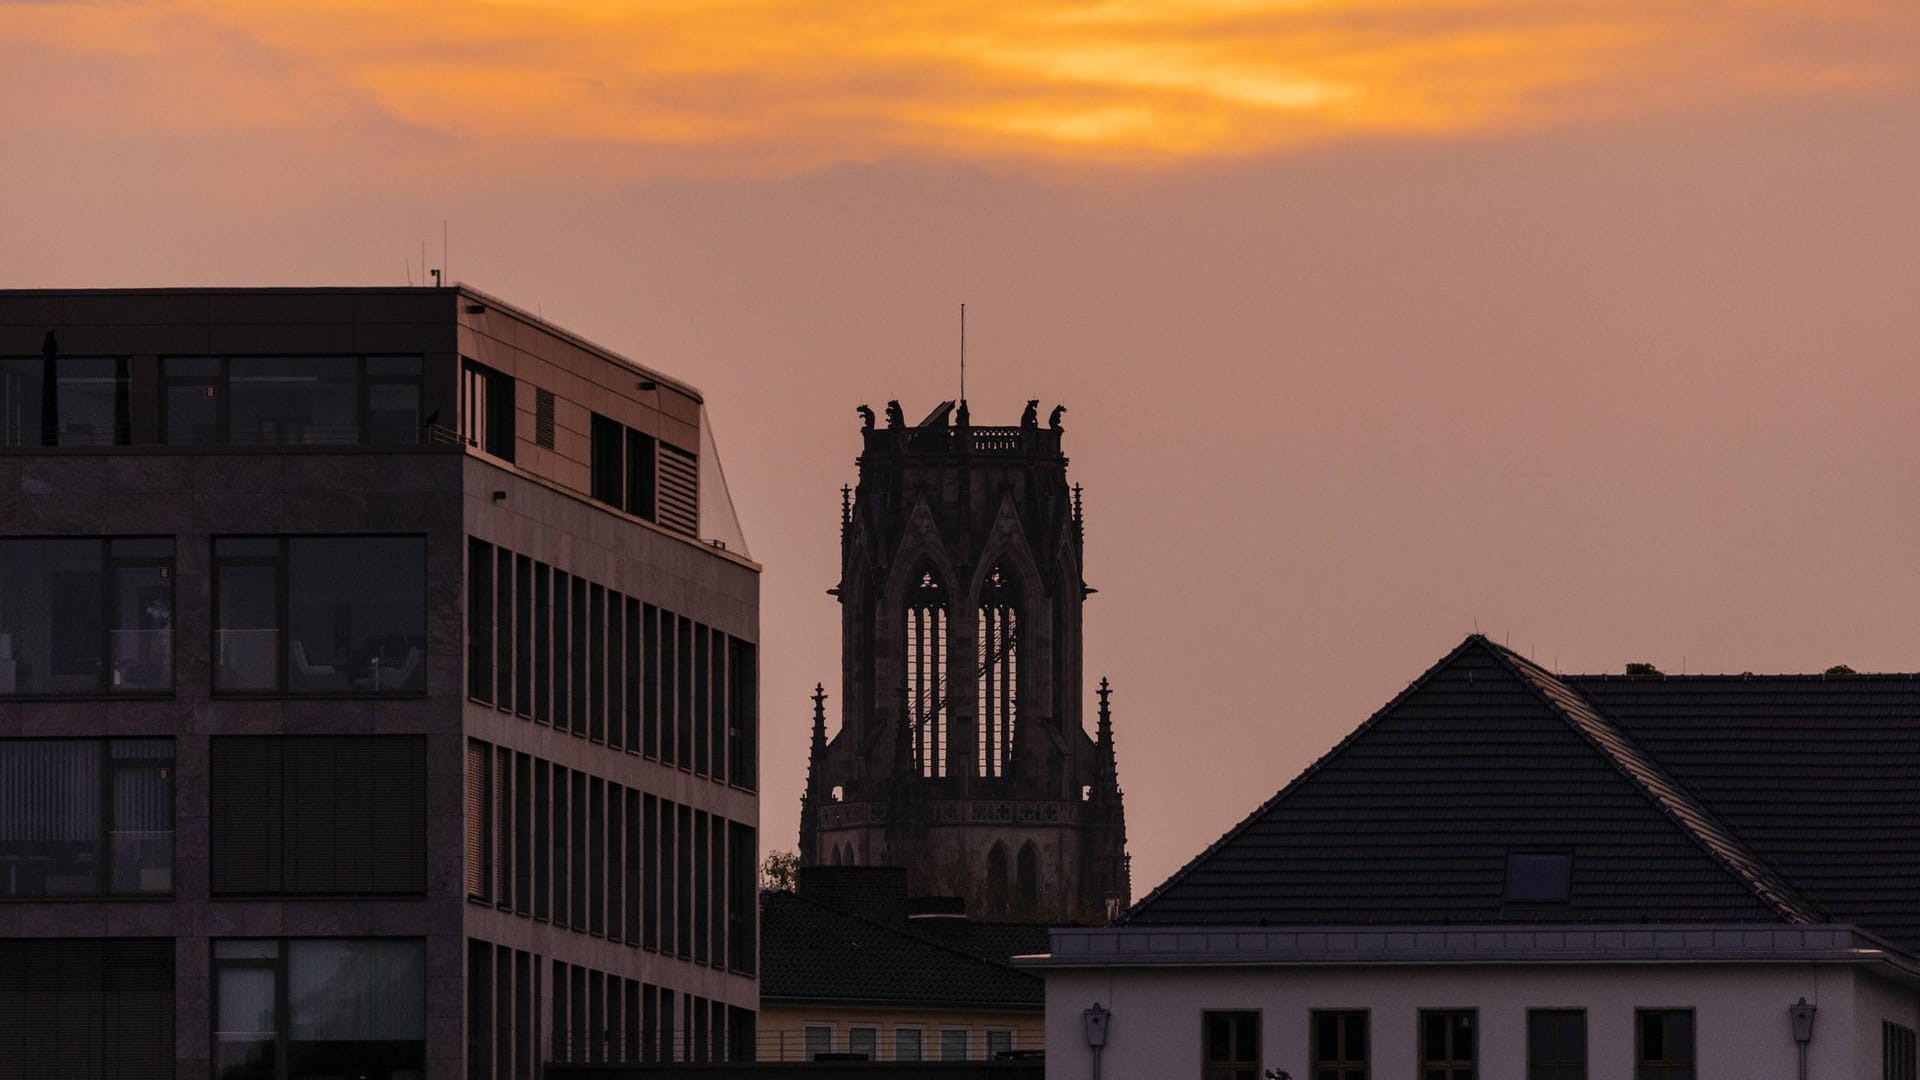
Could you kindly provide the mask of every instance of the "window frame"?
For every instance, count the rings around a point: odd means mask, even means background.
[[[23,409],[18,415],[19,425],[0,427],[0,447],[14,450],[37,447],[68,449],[132,445],[132,397],[131,356],[124,354],[70,354],[62,352],[51,355],[12,353],[0,355],[0,361],[8,362],[0,373],[19,367],[38,367],[39,395],[32,414],[37,422],[25,422],[29,413]],[[63,384],[70,379],[92,378],[96,376],[62,375],[61,368],[68,361],[113,363],[113,400],[114,416],[107,439],[71,442],[63,441],[59,420]]]
[[[659,438],[596,411],[589,414],[589,464],[588,495],[595,503],[650,523],[658,524],[659,458]]]
[[[515,462],[517,442],[517,380],[514,376],[463,355],[458,366],[458,415],[456,419],[458,439],[467,447],[500,461]],[[483,388],[483,393],[474,393],[475,385]]]
[[[938,1062],[958,1061],[964,1062],[971,1060],[973,1028],[947,1024],[939,1028],[940,1041]],[[948,1057],[949,1038],[956,1035],[960,1037],[960,1056],[956,1058]]]
[[[833,1054],[837,1033],[837,1026],[834,1022],[808,1021],[802,1023],[802,1052],[803,1060],[810,1062],[818,1060],[818,1054]],[[817,1050],[808,1045],[817,1033],[825,1033],[825,1048]]]
[[[1452,1008],[1418,1008],[1415,1035],[1419,1074],[1424,1078],[1433,1069],[1441,1069],[1446,1080],[1476,1080],[1479,1076],[1478,1062],[1479,1040],[1478,1007]],[[1458,1056],[1458,1046],[1449,1047],[1452,1055],[1444,1059],[1428,1058],[1425,1038],[1427,1021],[1430,1016],[1448,1018],[1464,1017],[1468,1020],[1471,1042],[1469,1056],[1463,1059]],[[1460,1075],[1461,1070],[1465,1070],[1465,1077]]]
[[[98,798],[96,805],[98,833],[92,891],[82,893],[40,894],[0,894],[0,904],[119,900],[172,900],[178,889],[177,852],[179,810],[177,792],[177,739],[171,735],[149,736],[103,736],[8,737],[0,740],[0,747],[36,743],[89,743],[97,747]],[[164,769],[171,836],[168,887],[162,891],[113,891],[112,884],[114,862],[112,845],[116,819],[114,798],[116,773],[126,769]],[[171,749],[167,757],[114,758],[112,744],[151,742],[166,741]]]
[[[1571,903],[1573,852],[1567,849],[1544,850],[1515,850],[1508,853],[1502,900],[1504,904],[1535,908],[1551,906],[1564,906]],[[1559,860],[1555,882],[1548,883],[1560,886],[1553,889],[1541,889],[1539,878],[1517,873],[1530,859],[1535,872],[1545,867],[1545,860]]]
[[[1914,1028],[1890,1020],[1882,1019],[1882,1064],[1883,1080],[1915,1080],[1920,1071],[1917,1067],[1917,1060],[1920,1056],[1920,1037]]]
[[[230,700],[259,699],[422,699],[430,696],[431,605],[428,594],[431,546],[427,535],[419,533],[278,533],[270,534],[222,533],[209,537],[208,680],[210,698]],[[312,691],[289,689],[292,663],[291,611],[292,607],[291,542],[296,541],[340,541],[345,540],[411,540],[419,542],[422,628],[420,688],[416,690],[345,689]],[[275,630],[279,637],[276,650],[275,683],[274,688],[226,688],[220,687],[221,571],[228,567],[269,567],[275,571]],[[251,541],[274,540],[278,549],[275,555],[219,555],[221,541]]]
[[[402,901],[430,896],[434,886],[431,875],[431,819],[424,790],[432,750],[426,734],[327,733],[323,734],[216,734],[208,741],[206,778],[208,835],[206,866],[208,897],[215,902],[260,900],[328,902],[362,900]],[[418,840],[418,861],[409,861],[410,882],[394,887],[317,888],[300,884],[289,869],[302,820],[286,812],[289,788],[299,782],[298,765],[307,759],[292,751],[325,743],[333,745],[336,763],[341,748],[363,751],[393,763],[402,747],[406,756],[417,759],[418,772],[393,785],[411,798],[420,789],[418,813],[403,822],[387,819],[387,831],[401,827]],[[277,871],[278,881],[257,889],[233,885],[229,861],[240,851],[223,831],[225,799],[234,797],[222,789],[234,778],[224,756],[247,744],[270,747],[275,753],[270,784],[281,802],[270,814],[260,811],[265,856]],[[464,842],[466,819],[463,789],[461,816]],[[365,823],[350,821],[341,829]]]
[[[1530,1007],[1525,1012],[1528,1080],[1538,1080],[1535,1070],[1552,1069],[1557,1073],[1576,1068],[1578,1080],[1586,1080],[1590,1066],[1587,1041],[1587,1009],[1574,1007]],[[1535,1016],[1577,1017],[1579,1022],[1581,1054],[1577,1060],[1542,1060],[1533,1040]]]
[[[225,972],[231,970],[264,970],[272,973],[274,981],[274,1080],[286,1080],[290,1070],[290,1052],[292,1020],[289,997],[291,944],[300,941],[389,941],[420,942],[424,956],[429,943],[427,938],[416,935],[310,935],[252,937],[243,935],[215,937],[208,940],[209,977],[207,1005],[208,1055],[214,1075],[218,1076],[220,985]],[[274,957],[218,957],[218,945],[224,942],[272,943],[276,948]],[[424,1061],[427,1057],[431,1024],[431,980],[424,961],[422,967],[422,1019],[427,1026],[419,1040]]]
[[[895,1061],[925,1062],[929,1060],[926,1055],[927,1051],[926,1026],[917,1024],[896,1024],[891,1028],[892,1040],[891,1051],[893,1055],[890,1060]],[[905,1058],[900,1056],[901,1045],[900,1038],[904,1034],[911,1034],[915,1039],[915,1057]]]
[[[100,609],[99,668],[93,688],[71,691],[19,692],[16,673],[16,692],[0,694],[0,701],[32,701],[108,699],[169,699],[177,696],[179,656],[178,642],[179,606],[178,568],[180,543],[175,535],[135,534],[131,535],[41,535],[0,537],[0,547],[15,544],[88,542],[96,545]],[[113,677],[114,639],[119,620],[116,574],[123,569],[161,569],[168,584],[168,657],[165,667],[167,686],[115,690]],[[172,554],[165,556],[113,555],[114,544],[124,542],[164,541],[172,546]],[[51,640],[51,624],[45,630]],[[9,658],[18,661],[17,651]]]
[[[419,353],[326,353],[276,353],[170,354],[159,356],[156,443],[187,451],[209,447],[272,448],[277,452],[287,449],[336,450],[341,447],[387,447],[424,445],[426,441],[424,418],[425,410],[426,356]],[[310,359],[354,361],[355,432],[352,440],[341,442],[260,442],[236,441],[232,426],[232,361],[237,360],[285,361]],[[374,441],[372,426],[372,388],[376,386],[411,386],[416,393],[416,416],[423,418],[411,442]],[[170,395],[175,388],[196,386],[211,389],[215,407],[217,440],[211,443],[171,442]],[[218,364],[218,371],[211,375],[169,374],[168,364],[198,360]],[[369,371],[369,361],[413,360],[420,368],[414,375]]]
[[[1699,1068],[1697,1013],[1695,1007],[1636,1007],[1634,1011],[1634,1080],[1696,1080]],[[1683,1062],[1668,1058],[1655,1062],[1647,1061],[1645,1041],[1645,1019],[1655,1016],[1662,1017],[1664,1021],[1677,1016],[1685,1016],[1688,1027],[1689,1058]],[[1670,1042],[1670,1033],[1663,1021],[1662,1037],[1663,1042]]]
[[[1371,1075],[1371,1037],[1372,1033],[1370,1008],[1350,1009],[1330,1008],[1310,1010],[1308,1019],[1309,1075],[1318,1078],[1324,1070],[1332,1070],[1344,1080],[1367,1080]],[[1331,1018],[1339,1025],[1337,1041],[1345,1043],[1344,1022],[1356,1016],[1362,1021],[1360,1055],[1356,1058],[1352,1056],[1353,1047],[1344,1045],[1335,1048],[1342,1056],[1328,1057],[1320,1036],[1320,1025],[1323,1018]]]
[[[1262,1075],[1264,1055],[1263,1035],[1264,1013],[1261,1009],[1226,1008],[1222,1009],[1204,1009],[1200,1011],[1199,1039],[1200,1074],[1203,1080],[1233,1080],[1244,1075],[1250,1080],[1257,1080]],[[1249,1060],[1237,1056],[1221,1059],[1212,1057],[1209,1045],[1209,1028],[1214,1017],[1228,1018],[1230,1025],[1235,1021],[1249,1023],[1253,1041],[1253,1057]],[[1229,1026],[1229,1043],[1233,1042],[1238,1029]]]

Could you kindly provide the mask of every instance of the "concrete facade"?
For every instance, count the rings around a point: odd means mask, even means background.
[[[532,1076],[531,1061],[721,1054],[721,1035],[693,1048],[691,1020],[670,1040],[599,1007],[585,1045],[567,1044],[549,973],[584,968],[616,1003],[644,986],[650,1008],[702,1006],[700,1030],[723,1017],[750,1030],[758,993],[752,967],[701,951],[701,960],[603,929],[573,928],[473,896],[473,747],[592,781],[594,792],[630,791],[636,821],[641,793],[712,822],[713,852],[725,832],[757,827],[757,769],[750,750],[738,768],[675,762],[630,741],[568,730],[471,697],[470,552],[488,544],[653,610],[674,613],[733,658],[737,710],[719,724],[753,722],[759,566],[690,532],[593,500],[591,415],[597,413],[665,445],[699,453],[701,401],[697,392],[470,288],[0,291],[0,358],[114,358],[122,363],[123,430],[104,445],[59,445],[53,429],[0,446],[0,538],[162,536],[173,539],[172,689],[154,693],[0,697],[0,748],[23,739],[142,736],[172,740],[172,890],[164,895],[0,899],[0,939],[169,938],[173,943],[173,1076],[215,1076],[213,947],[226,938],[405,938],[425,941],[425,1077]],[[425,739],[425,888],[410,896],[218,895],[210,884],[210,745],[231,735],[412,735]],[[214,688],[213,536],[417,535],[426,541],[424,691],[399,695],[220,692]],[[160,388],[169,359],[355,356],[419,358],[418,438],[407,445],[165,445]],[[534,997],[476,1063],[471,959],[480,945],[517,957],[499,969],[533,976]],[[470,441],[465,360],[513,381],[512,461]],[[660,859],[651,849],[604,872],[611,907],[644,890]],[[740,918],[716,898],[713,918]],[[568,653],[551,653],[564,676]]]

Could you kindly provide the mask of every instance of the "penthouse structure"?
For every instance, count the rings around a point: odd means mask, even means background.
[[[531,1077],[546,1063],[750,1059],[756,1002],[758,572],[732,514],[699,391],[468,287],[0,291],[0,1076],[284,1078],[340,1074],[381,1080]]]

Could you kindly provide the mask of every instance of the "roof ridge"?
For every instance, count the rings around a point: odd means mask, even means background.
[[[1478,640],[1486,640],[1477,633],[1470,635],[1417,677],[1346,736],[1300,772],[1296,777],[1244,817],[1114,920],[1114,924],[1124,924],[1188,876],[1200,865],[1244,832],[1276,805],[1369,730],[1379,721],[1451,663]]]
[[[1030,973],[1005,962],[996,961],[954,947],[931,936],[918,933],[909,928],[897,926],[809,898],[797,892],[778,891],[812,907],[838,916],[938,950],[987,967],[1037,978]]]
[[[1764,860],[1727,824],[1667,772],[1658,760],[1637,745],[1624,730],[1566,682],[1531,660],[1483,637],[1479,639],[1495,657],[1538,696],[1554,714],[1560,716],[1699,847],[1789,923],[1817,923],[1826,921],[1817,908]]]

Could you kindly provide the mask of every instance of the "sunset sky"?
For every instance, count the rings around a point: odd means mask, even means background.
[[[1560,670],[1613,670],[1642,659],[1672,671],[1920,669],[1920,12],[1912,0],[1235,0],[1020,2],[231,2],[0,0],[0,287],[404,283],[428,263],[704,389],[739,512],[764,574],[764,846],[792,848],[813,682],[838,698],[837,489],[853,477],[858,405],[900,398],[915,418],[955,391],[956,308],[968,303],[969,393],[977,423],[1012,422],[1028,397],[1068,404],[1066,445],[1088,497],[1088,683],[1110,673],[1139,896],[1259,803],[1475,627]]]

